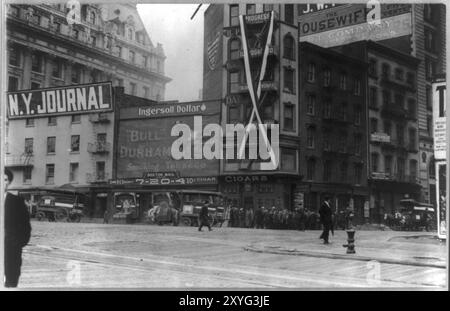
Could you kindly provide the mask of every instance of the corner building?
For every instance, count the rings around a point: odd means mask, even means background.
[[[219,189],[236,205],[247,209],[260,206],[292,209],[294,198],[301,180],[299,172],[299,137],[298,114],[299,116],[297,75],[298,69],[297,46],[296,6],[292,4],[212,4],[205,12],[205,27],[203,100],[222,99],[222,124],[247,124],[253,109],[245,78],[244,59],[239,23],[239,14],[250,15],[273,11],[275,15],[274,32],[268,58],[266,74],[262,84],[262,95],[264,99],[259,110],[263,123],[275,123],[280,125],[280,165],[276,171],[260,171],[258,161],[222,160],[220,164]],[[251,58],[262,58],[263,49],[250,49]]]

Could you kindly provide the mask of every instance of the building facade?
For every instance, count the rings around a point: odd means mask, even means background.
[[[276,171],[260,171],[260,161],[221,160],[219,183],[219,190],[232,200],[234,205],[248,209],[258,206],[285,208],[291,208],[297,186],[300,180],[298,161],[299,161],[298,92],[297,74],[298,66],[296,36],[297,32],[296,19],[296,6],[292,4],[281,5],[277,4],[212,4],[205,12],[205,30],[203,99],[223,99],[222,124],[248,124],[252,110],[252,104],[245,79],[244,58],[239,22],[239,14],[250,15],[274,11],[275,19],[272,41],[268,57],[266,74],[262,83],[262,101],[260,112],[263,123],[280,125],[280,165]],[[263,57],[262,48],[250,48],[251,60],[257,62]]]
[[[164,100],[165,84],[171,80],[164,75],[165,56],[161,43],[154,46],[145,29],[134,5],[118,5],[108,4],[82,5],[80,13],[81,19],[72,23],[66,18],[67,10],[63,4],[47,5],[22,5],[10,4],[8,8],[7,21],[8,63],[8,90],[13,91],[111,81],[114,86],[121,86],[125,88],[125,92],[156,101]],[[112,177],[113,158],[114,112],[61,116],[55,116],[10,120],[7,125],[6,166],[12,168],[16,177],[11,187],[20,190],[41,186],[58,187],[67,184],[80,189],[87,189],[105,182]]]
[[[365,96],[366,92],[366,85],[362,82],[366,79],[367,65],[365,61],[351,58],[330,49],[326,49],[303,41],[299,46],[299,80],[300,138],[300,173],[303,177],[302,187],[304,192],[306,207],[311,210],[317,211],[325,196],[329,196],[332,200],[336,213],[350,206],[355,210],[355,221],[364,222],[364,210],[368,198],[366,157],[367,159],[367,133]]]

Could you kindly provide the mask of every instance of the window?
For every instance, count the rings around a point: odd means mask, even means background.
[[[81,115],[77,114],[75,114],[71,116],[71,123],[81,123]]]
[[[358,164],[355,164],[354,168],[355,178],[355,184],[361,184],[362,178],[362,165]]]
[[[52,136],[54,137],[48,137],[47,140],[47,154],[55,153],[56,141],[56,137]]]
[[[391,94],[390,91],[384,90],[383,91],[383,105],[386,107],[390,105],[391,98]]]
[[[323,107],[324,114],[324,118],[331,118],[331,100],[327,99],[325,100],[324,101],[324,109]]]
[[[316,160],[313,158],[309,158],[307,162],[307,180],[314,180],[315,176],[315,172]]]
[[[273,11],[273,4],[264,4],[263,6],[263,10],[264,12],[268,12]]]
[[[427,116],[427,132],[429,136],[433,136],[433,125],[432,116]]]
[[[323,71],[323,85],[324,87],[328,87],[331,86],[331,70],[329,68],[325,68]]]
[[[435,162],[434,157],[431,157],[429,164],[429,168],[428,170],[430,178],[433,178],[434,179],[436,174],[434,173],[436,172],[435,167]]]
[[[416,103],[414,99],[409,99],[408,102],[408,113],[411,118],[416,118]]]
[[[346,90],[347,86],[347,77],[346,73],[341,73],[340,75],[339,86],[341,90]]]
[[[89,21],[90,23],[95,25],[96,23],[96,13],[91,11],[89,15]]]
[[[31,82],[31,89],[39,89],[41,85],[39,84],[41,83],[35,82]]]
[[[341,132],[339,135],[338,147],[338,151],[342,153],[348,152],[347,151],[347,133],[345,132]]]
[[[374,108],[378,106],[377,103],[377,88],[375,87],[370,87],[369,92],[369,106]]]
[[[295,60],[295,41],[291,34],[289,34],[285,36],[283,40],[284,52],[284,58],[292,60]]]
[[[135,61],[135,52],[133,51],[129,51],[129,61],[133,63],[134,65]]]
[[[106,144],[106,135],[108,134],[104,133],[98,133],[97,136],[97,140],[98,144],[101,144],[99,145],[104,144],[102,145]]]
[[[425,68],[426,78],[427,80],[431,80],[433,77],[435,73],[435,69],[436,63],[430,59],[428,58],[426,58],[425,61]]]
[[[284,5],[285,11],[285,22],[290,24],[294,24],[294,5],[292,4],[286,4]]]
[[[162,65],[161,61],[159,60],[157,60],[157,71],[158,73],[162,73],[163,72]]]
[[[411,151],[415,151],[417,149],[416,138],[416,129],[412,128],[410,128],[409,131],[409,148]]]
[[[314,63],[310,63],[308,64],[307,77],[307,81],[312,83],[315,82],[316,76],[316,67]]]
[[[283,149],[285,148],[281,149],[281,170],[286,171],[292,172],[296,171],[297,167],[297,155],[296,150],[290,149]]]
[[[361,123],[361,109],[359,105],[355,105],[354,108],[354,124],[356,125],[360,125]]]
[[[379,155],[376,153],[372,153],[371,156],[371,162],[372,168],[372,172],[378,172],[379,165],[378,160],[379,162]]]
[[[331,151],[331,133],[329,131],[325,131],[323,135],[323,150],[326,151]]]
[[[389,64],[385,63],[383,63],[382,66],[382,76],[383,78],[387,78],[388,79],[390,75],[390,68]]]
[[[240,89],[240,73],[238,72],[231,72],[230,75],[230,92],[238,92]]]
[[[71,78],[71,82],[74,83],[80,83],[80,80],[81,70],[78,66],[74,66],[72,67]]]
[[[348,163],[344,161],[344,162],[341,163],[340,168],[340,177],[342,182],[343,182],[347,181],[348,177],[347,173],[348,171]]]
[[[378,131],[378,120],[375,118],[371,118],[370,121],[370,127],[371,133],[377,133]]]
[[[34,142],[33,138],[25,138],[25,148],[24,150],[25,154],[33,154],[33,142]]]
[[[396,68],[395,71],[395,79],[401,81],[403,81],[404,77],[404,73],[403,69],[399,68]]]
[[[432,21],[433,17],[433,9],[432,4],[424,4],[424,19],[428,21]]]
[[[120,46],[116,46],[117,55],[118,57],[122,57],[122,47]]]
[[[53,65],[52,76],[58,78],[62,78],[63,74],[63,66],[62,62],[58,59],[56,59],[53,63]]]
[[[391,122],[386,120],[384,122],[384,133],[385,133],[390,136],[391,136],[392,132],[392,129]]]
[[[143,89],[144,93],[144,98],[149,98],[150,94],[149,87],[145,87],[144,85]]]
[[[392,156],[388,155],[387,154],[384,158],[385,169],[384,170],[386,175],[391,175],[392,173]]]
[[[234,60],[235,59],[239,59],[240,55],[240,40],[238,39],[232,39],[230,43],[230,59]]]
[[[130,82],[130,94],[132,95],[136,95],[136,83]]]
[[[329,181],[331,180],[332,168],[332,161],[330,160],[325,160],[323,166],[324,164],[323,176],[323,180],[325,181]]]
[[[411,182],[415,182],[417,178],[417,161],[415,160],[410,160],[409,162],[410,170]]]
[[[105,175],[105,162],[103,161],[99,161],[97,162],[96,163],[96,174],[97,180],[105,180],[106,176]]]
[[[91,35],[93,36],[90,36],[90,41],[92,45],[92,46],[96,47],[97,45],[97,37],[95,35]]]
[[[340,109],[341,107],[340,112],[340,120],[345,121],[347,121],[348,114],[347,103],[342,103]]]
[[[49,126],[53,126],[57,125],[57,117],[55,116],[52,116],[48,117],[48,124]]]
[[[228,117],[229,123],[234,124],[239,122],[240,120],[240,111],[239,106],[232,106],[230,107],[229,108]]]
[[[247,4],[246,7],[246,14],[248,15],[255,14],[256,12],[256,5],[254,4]]]
[[[425,88],[426,92],[426,106],[428,110],[432,110],[433,106],[432,108],[432,96],[431,96],[432,94],[431,87],[427,85]]]
[[[430,52],[435,52],[436,50],[436,36],[435,32],[431,29],[427,28],[426,27],[424,32],[425,36],[425,49]]]
[[[398,143],[400,146],[404,144],[404,127],[402,125],[398,124],[397,125],[396,129],[397,131],[397,137]]]
[[[263,104],[262,109],[262,116],[263,120],[267,121],[268,120],[273,120],[274,118],[273,106],[273,102],[269,101],[265,101]]]
[[[54,182],[55,165],[53,164],[47,164],[46,167],[46,184],[53,184]]]
[[[23,170],[23,182],[24,184],[31,183],[32,177],[32,167],[25,167]]]
[[[369,60],[369,64],[368,71],[369,75],[375,76],[377,75],[377,71],[376,69],[377,63],[376,59],[371,59]]]
[[[395,97],[395,104],[399,107],[403,108],[404,106],[404,99],[403,95],[399,94],[395,94],[394,99]]]
[[[18,78],[13,76],[9,76],[8,81],[8,91],[14,91],[18,90],[18,82],[19,82]]]
[[[143,56],[143,62],[144,68],[148,68],[148,60],[149,60],[148,56]]]
[[[25,121],[26,128],[27,127],[34,127],[34,118],[27,118]]]
[[[412,86],[410,87],[415,87],[415,74],[410,72],[408,72],[407,75],[407,81],[408,85]]]
[[[315,144],[315,131],[313,127],[308,127],[307,132],[307,147],[310,148],[314,148]]]
[[[72,32],[72,37],[76,39],[78,39],[79,35],[79,31],[75,29],[73,29]]]
[[[69,182],[76,182],[78,181],[78,177],[79,163],[70,163],[69,172]]]
[[[294,93],[294,70],[289,68],[284,68],[284,91],[290,93]]]
[[[404,179],[405,173],[405,159],[403,158],[398,158],[397,163],[397,172],[398,176],[401,180]]]
[[[307,114],[311,115],[315,115],[315,114],[316,96],[312,94],[308,94],[310,95],[307,95]]]
[[[14,45],[8,49],[9,55],[9,64],[13,66],[20,67],[21,60],[20,57],[20,51],[17,47],[17,46]]]
[[[361,95],[361,83],[360,78],[356,77],[354,77],[353,90],[353,94],[357,96]]]
[[[294,105],[293,105],[290,103],[285,103],[284,106],[284,130],[289,131],[294,131]]]
[[[79,152],[80,150],[80,135],[72,135],[71,138],[71,149],[70,147],[71,152]]]
[[[41,55],[37,53],[33,53],[31,57],[32,63],[32,71],[35,72],[40,73],[42,72],[42,68],[43,64],[42,55]]]
[[[129,27],[127,32],[128,38],[129,40],[133,40],[133,29],[130,27]]]
[[[235,26],[239,25],[239,6],[238,4],[236,5],[230,5],[230,26]]]
[[[362,135],[360,134],[355,134],[354,137],[354,152],[356,155],[360,155],[362,150]]]

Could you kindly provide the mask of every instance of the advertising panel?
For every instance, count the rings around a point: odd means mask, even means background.
[[[433,115],[434,123],[434,151],[436,160],[446,160],[447,133],[446,122],[446,81],[439,81],[432,84]]]
[[[142,178],[145,184],[165,182],[170,179],[170,184],[177,184],[179,177],[197,177],[202,176],[213,177],[218,175],[219,169],[219,160],[195,159],[183,159],[177,160],[172,157],[171,150],[172,144],[179,137],[171,136],[171,130],[174,125],[182,123],[189,126],[193,138],[197,135],[202,135],[201,130],[194,127],[194,117],[201,116],[203,127],[210,123],[220,124],[220,111],[221,105],[219,101],[168,104],[140,107],[133,107],[121,109],[117,145],[117,179]],[[156,175],[153,182],[146,172],[174,173],[171,178],[169,173],[162,177]]]
[[[299,26],[299,41],[302,42],[306,41],[326,48],[363,40],[379,41],[412,34],[412,25],[411,6],[407,4],[384,4],[380,5],[352,4],[333,7],[332,9],[320,10],[315,13],[305,14],[300,17]]]
[[[437,191],[436,192],[437,196],[436,200],[437,208],[437,224],[438,234],[439,238],[443,239],[447,237],[447,212],[446,208],[447,204],[447,169],[445,161],[436,162],[436,171],[438,175],[436,182],[436,187]]]
[[[7,93],[7,113],[9,119],[18,119],[58,115],[79,114],[112,111],[113,107],[112,85],[111,82],[98,83],[58,87],[29,90],[16,91]]]

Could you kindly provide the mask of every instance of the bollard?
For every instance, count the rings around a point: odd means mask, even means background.
[[[348,244],[344,244],[343,247],[347,247],[347,254],[354,254],[355,252],[354,248],[355,248],[354,242],[355,240],[354,238],[355,234],[355,230],[351,229],[347,230],[346,230],[348,237],[349,238],[347,240]]]

